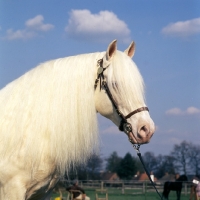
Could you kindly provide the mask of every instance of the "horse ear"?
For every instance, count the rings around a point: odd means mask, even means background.
[[[128,56],[131,58],[134,56],[135,50],[135,45],[134,41],[132,41],[128,48],[124,51],[127,55]]]
[[[117,50],[117,40],[113,40],[109,45],[106,52],[106,57],[108,61],[112,58]]]

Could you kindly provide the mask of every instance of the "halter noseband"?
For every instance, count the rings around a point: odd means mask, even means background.
[[[97,78],[95,81],[94,89],[96,90],[98,82],[99,82],[100,79],[100,91],[102,86],[103,86],[114,107],[117,113],[121,119],[121,122],[119,128],[120,131],[124,131],[128,136],[132,132],[132,128],[131,124],[127,122],[127,119],[139,112],[145,111],[149,111],[148,107],[142,107],[135,110],[129,113],[128,115],[124,116],[120,110],[119,110],[117,105],[113,97],[105,80],[104,81],[104,77],[103,73],[107,67],[105,68],[103,68],[103,59],[99,59],[101,60],[98,60],[97,65],[99,67],[97,71]],[[142,158],[140,151],[139,152],[140,145],[137,141],[137,140],[133,133],[132,135],[135,139],[137,143],[137,147],[129,137],[129,140],[132,144],[137,153],[138,156],[143,166],[145,171],[148,176],[150,181],[155,189],[161,200],[163,200],[162,196],[161,196],[156,187],[154,183],[151,178],[150,174],[147,169]]]
[[[132,128],[131,124],[127,122],[127,119],[131,117],[133,115],[142,111],[149,111],[148,107],[142,107],[135,110],[129,113],[128,115],[124,116],[120,110],[118,108],[117,104],[112,95],[110,91],[106,81],[104,80],[104,76],[103,72],[108,68],[103,68],[103,59],[99,59],[101,60],[98,60],[97,65],[99,67],[97,71],[97,80],[96,78],[94,88],[95,90],[100,79],[100,90],[102,86],[103,86],[106,92],[114,107],[117,113],[121,119],[120,126],[119,124],[119,129],[120,131],[124,131],[128,136],[131,131],[132,133]],[[135,137],[134,134],[133,137]],[[130,141],[131,143],[131,140]]]

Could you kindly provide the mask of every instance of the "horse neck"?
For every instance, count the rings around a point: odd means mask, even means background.
[[[180,176],[177,180],[176,178],[176,182],[183,182],[187,181],[187,179],[184,175],[182,176]]]

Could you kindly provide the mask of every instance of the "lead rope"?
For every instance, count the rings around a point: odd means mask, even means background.
[[[135,149],[140,160],[147,175],[152,185],[156,191],[159,196],[161,200],[163,200],[162,196],[161,195],[158,191],[156,187],[154,182],[153,182],[149,173],[144,163],[143,159],[139,150],[140,146],[140,145],[139,143],[136,147],[136,145],[131,143],[132,144],[134,149]]]
[[[95,81],[94,87],[95,91],[98,83],[100,79],[100,91],[102,86],[102,84],[104,88],[114,107],[117,113],[121,118],[121,123],[119,128],[122,132],[123,131],[128,135],[132,130],[131,124],[127,122],[127,120],[126,119],[139,112],[144,111],[149,111],[147,107],[143,107],[136,110],[130,113],[126,116],[125,116],[120,112],[114,99],[110,91],[106,82],[105,80],[104,82],[104,77],[103,73],[106,68],[103,68],[103,59],[101,59],[97,61],[98,70],[97,71],[97,77]],[[150,175],[145,165],[140,152],[139,150],[140,146],[140,144],[137,145],[137,146],[130,141],[132,140],[129,140],[133,146],[136,151],[138,156],[149,179],[152,185],[156,191],[159,196],[161,200],[163,200],[162,196],[161,196],[156,187],[150,176]],[[135,137],[136,141],[138,140]]]

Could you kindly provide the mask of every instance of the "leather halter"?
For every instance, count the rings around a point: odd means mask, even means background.
[[[113,97],[105,80],[104,81],[104,77],[103,73],[108,66],[105,68],[103,68],[103,59],[101,59],[97,61],[97,66],[99,67],[97,71],[97,78],[95,81],[94,89],[96,90],[98,82],[99,82],[100,79],[100,91],[102,86],[103,86],[114,107],[117,113],[121,119],[121,122],[119,128],[120,131],[124,131],[128,136],[131,131],[132,133],[132,128],[131,124],[127,122],[127,119],[136,114],[137,113],[144,111],[149,111],[148,107],[142,107],[135,110],[129,113],[128,115],[124,116],[120,110],[119,110],[116,102]],[[151,178],[150,174],[147,169],[142,158],[140,151],[139,152],[140,145],[137,141],[136,137],[132,134],[135,139],[137,143],[137,147],[129,138],[129,140],[132,144],[134,148],[137,152],[137,154],[146,172],[151,183],[155,189],[161,200],[163,200],[162,196],[161,196],[156,187],[154,183]]]
[[[118,108],[117,104],[112,95],[110,91],[106,81],[104,79],[104,75],[103,73],[107,67],[105,68],[103,68],[103,59],[101,59],[97,61],[97,66],[99,67],[97,71],[97,79],[95,81],[94,89],[96,90],[97,85],[100,79],[100,91],[101,89],[102,85],[105,90],[115,109],[117,113],[121,119],[120,125],[119,128],[120,131],[124,131],[127,135],[131,132],[132,132],[132,128],[131,124],[127,122],[127,119],[131,117],[131,116],[136,114],[137,113],[144,111],[149,111],[148,107],[142,107],[135,110],[129,113],[128,115],[124,116],[120,110]]]

